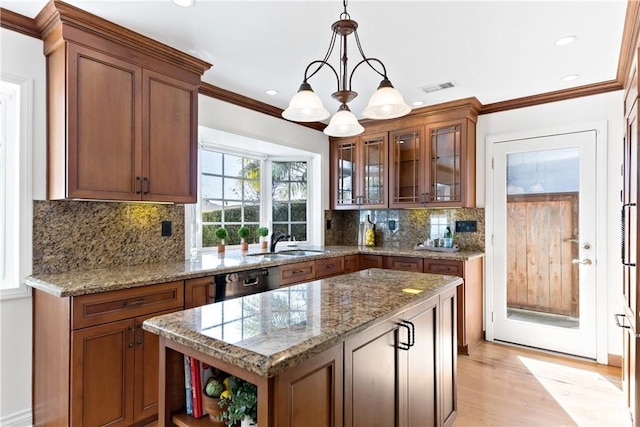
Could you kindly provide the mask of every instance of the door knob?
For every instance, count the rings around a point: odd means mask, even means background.
[[[589,259],[582,259],[584,260],[577,259],[572,259],[572,264],[590,265],[592,264],[592,261]]]

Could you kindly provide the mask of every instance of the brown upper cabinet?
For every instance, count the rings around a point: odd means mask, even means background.
[[[381,122],[363,121],[366,131],[361,137],[331,139],[332,160],[331,167],[331,191],[332,209],[428,207],[475,207],[475,169],[476,155],[475,127],[480,103],[474,98],[470,98],[415,110],[410,116]],[[374,137],[387,141],[386,159],[375,158],[376,163],[370,162],[373,157],[363,158],[364,154],[359,154],[364,144]]]
[[[197,112],[200,77],[211,65],[61,2],[48,3],[35,20],[44,34],[44,51],[47,58],[48,124],[48,199],[87,199],[192,203],[197,201]]]
[[[361,207],[372,208],[383,208],[387,206],[387,185],[388,174],[387,167],[388,135],[386,131],[376,133],[366,133],[356,137],[340,139],[333,142],[331,146],[331,196],[333,209],[356,209]]]

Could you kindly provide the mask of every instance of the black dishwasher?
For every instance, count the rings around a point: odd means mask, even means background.
[[[223,301],[234,298],[275,289],[279,288],[278,271],[278,267],[262,268],[224,274],[215,275],[215,302]]]

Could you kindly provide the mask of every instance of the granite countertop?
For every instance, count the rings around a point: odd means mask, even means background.
[[[217,253],[202,253],[195,262],[191,260],[85,270],[77,270],[63,273],[29,276],[24,280],[27,285],[59,297],[77,296],[98,293],[154,284],[233,272],[256,268],[269,267],[339,256],[358,254],[364,254],[459,260],[464,261],[483,256],[483,252],[464,251],[449,253],[420,250],[377,247],[337,246],[327,247],[308,247],[308,249],[325,251],[306,256],[287,256],[271,257],[267,255],[250,255],[260,253],[262,249],[252,248],[245,253],[238,250],[229,250],[221,255]],[[279,250],[292,248],[280,246]]]
[[[411,307],[461,283],[462,279],[457,277],[379,269],[370,269],[230,300],[148,319],[142,324],[145,330],[189,347],[198,351],[265,377],[271,377],[340,343],[349,337],[379,322],[392,317]]]

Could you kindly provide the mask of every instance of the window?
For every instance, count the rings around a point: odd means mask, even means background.
[[[30,96],[32,85],[31,80],[7,75],[3,73],[0,79],[0,295],[3,299],[21,297],[30,293],[22,279],[31,272],[32,227],[31,180],[31,135],[30,122],[31,107]]]
[[[202,149],[201,178],[201,188],[202,248],[216,246],[220,241],[215,235],[215,230],[222,226],[229,232],[225,244],[236,245],[241,242],[237,232],[242,225],[247,226],[250,230],[250,235],[246,242],[251,243],[259,242],[257,231],[260,225],[261,176],[262,160],[227,154],[206,149]]]
[[[307,237],[307,161],[292,161],[288,162],[278,161],[272,161],[272,215],[273,231],[291,235],[293,240],[306,241]]]
[[[279,232],[291,235],[297,241],[305,242],[309,240],[308,200],[308,160],[289,159],[281,160],[272,160],[265,156],[235,153],[226,148],[207,145],[200,149],[200,197],[191,214],[190,248],[205,249],[217,246],[220,242],[215,235],[216,229],[223,227],[229,232],[224,244],[231,245],[240,245],[238,230],[242,225],[248,227],[251,233],[246,240],[250,244],[259,243],[258,229],[262,226],[268,227],[270,233]]]

